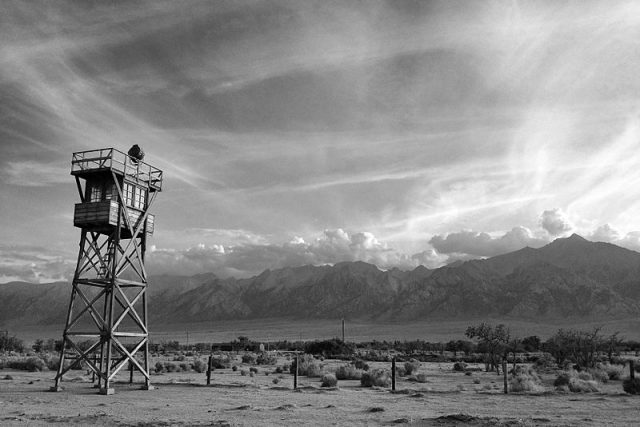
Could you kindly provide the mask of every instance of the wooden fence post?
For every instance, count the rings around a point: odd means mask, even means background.
[[[295,359],[296,365],[294,373],[294,390],[298,389],[297,388],[298,382],[298,378],[299,360],[299,356],[297,353]]]
[[[206,384],[209,385],[210,385],[211,376],[212,366],[212,356],[210,355],[208,359],[208,362],[206,376]]]
[[[395,355],[392,359],[392,391],[395,391],[396,389],[396,359]]]
[[[503,359],[502,364],[503,373],[504,387],[504,394],[508,394],[508,385],[507,364],[506,360]]]
[[[629,360],[630,378],[633,379],[635,378],[635,371],[634,364],[634,360]]]

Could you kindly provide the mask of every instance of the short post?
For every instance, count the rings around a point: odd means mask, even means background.
[[[95,370],[92,369],[92,383],[96,382],[95,381]],[[97,358],[95,353],[94,352],[93,359],[93,365],[96,366],[96,364]]]
[[[133,376],[134,366],[132,362],[130,360],[129,362],[129,371],[130,375],[129,382],[131,385],[133,382]]]
[[[210,355],[208,359],[208,363],[206,377],[206,384],[209,385],[210,385],[211,378],[212,364],[212,356]]]
[[[392,391],[395,391],[396,389],[396,357],[393,357],[392,360]]]
[[[507,364],[506,360],[503,359],[502,364],[503,373],[504,385],[504,394],[508,394],[508,390],[507,371]]]
[[[629,360],[630,378],[631,379],[633,380],[635,377],[635,371],[634,364],[634,360]]]
[[[294,390],[298,389],[297,388],[298,380],[299,358],[298,354],[297,353],[296,356],[295,361],[296,365],[294,373]]]

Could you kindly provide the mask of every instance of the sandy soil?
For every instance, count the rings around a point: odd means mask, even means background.
[[[138,425],[247,425],[401,425],[448,426],[452,425],[567,426],[637,425],[640,419],[640,397],[623,394],[620,380],[604,384],[600,393],[580,394],[553,392],[552,377],[544,378],[548,392],[539,395],[502,393],[502,379],[493,373],[475,372],[470,376],[453,371],[450,363],[423,363],[420,372],[427,374],[427,383],[415,383],[399,377],[395,394],[388,389],[361,388],[358,381],[340,381],[337,389],[322,389],[318,378],[300,377],[299,390],[293,390],[293,377],[288,374],[273,374],[273,367],[259,367],[260,372],[253,378],[228,369],[214,371],[210,387],[205,385],[205,375],[192,372],[153,375],[152,380],[156,390],[140,391],[141,379],[137,376],[132,385],[128,385],[126,372],[114,385],[116,393],[110,396],[99,395],[84,371],[72,371],[66,375],[62,392],[49,392],[54,372],[35,373],[5,370],[0,371],[0,425]],[[337,362],[327,362],[328,369]],[[274,385],[273,378],[280,380]]]

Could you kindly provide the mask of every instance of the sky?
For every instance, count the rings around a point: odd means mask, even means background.
[[[0,282],[69,280],[75,267],[80,231],[73,227],[73,205],[79,201],[70,166],[72,152],[109,147],[125,150],[138,143],[146,153],[145,161],[165,171],[163,188],[152,209],[157,221],[146,261],[149,274],[195,274],[209,271],[221,276],[248,277],[269,269],[362,260],[386,269],[435,268],[456,260],[494,256],[527,246],[538,247],[573,233],[640,251],[640,4],[636,1],[306,1],[3,1],[0,22]]]

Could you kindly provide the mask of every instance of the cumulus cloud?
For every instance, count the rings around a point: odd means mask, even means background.
[[[552,236],[559,236],[570,232],[574,227],[568,219],[566,214],[559,207],[551,210],[546,210],[541,214],[540,221],[540,226]]]
[[[614,244],[631,250],[640,251],[640,231],[633,231],[626,234],[621,233],[608,224],[604,224],[596,229],[594,232],[587,236],[587,239],[596,242],[605,242]]]
[[[15,245],[13,246],[0,246],[0,283],[4,283],[12,281],[23,281],[35,283],[45,283],[57,281],[66,281],[72,278],[75,267],[75,263],[72,259],[58,253],[54,253],[51,249],[42,247],[21,245]]]
[[[526,246],[535,247],[541,247],[549,241],[535,236],[532,231],[525,227],[516,227],[499,237],[493,237],[489,234],[484,232],[466,231],[447,234],[446,236],[438,235],[434,236],[429,242],[439,253],[446,254],[464,254],[483,257],[493,256],[520,249]]]
[[[432,251],[410,256],[401,253],[380,241],[371,232],[359,232],[351,233],[339,228],[324,231],[321,235],[308,244],[302,237],[295,237],[290,241],[281,245],[269,244],[244,244],[232,246],[210,245],[200,244],[186,250],[161,249],[155,248],[147,258],[148,270],[154,274],[163,273],[188,274],[210,271],[222,276],[247,277],[258,274],[264,270],[311,264],[316,265],[333,264],[346,261],[362,261],[374,264],[381,268],[393,268],[412,269],[422,264],[432,268],[441,265],[446,258]]]
[[[608,224],[604,224],[596,229],[587,239],[598,242],[607,242],[611,243],[619,240],[620,236],[618,231],[614,229]]]

